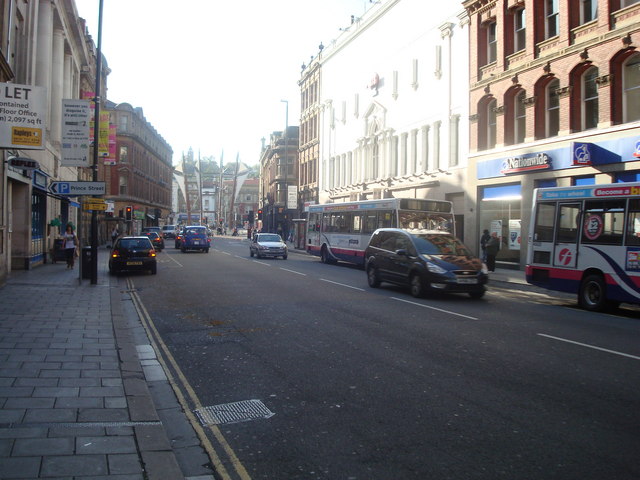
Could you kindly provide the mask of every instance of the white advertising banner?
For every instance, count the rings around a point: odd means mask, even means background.
[[[296,209],[297,207],[297,186],[289,185],[288,184],[287,199],[287,209]]]
[[[45,146],[45,129],[47,102],[47,92],[45,87],[7,83],[0,83],[0,148],[10,148],[43,150]]]
[[[86,167],[90,166],[89,152],[90,140],[90,124],[92,112],[90,100],[72,99],[64,99],[62,102],[62,151],[61,166]]]
[[[509,250],[521,250],[521,220],[509,220]]]

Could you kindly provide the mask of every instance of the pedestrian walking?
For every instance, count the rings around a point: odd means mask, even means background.
[[[67,224],[65,233],[63,235],[63,246],[65,253],[67,265],[67,269],[73,269],[75,261],[75,257],[77,256],[77,249],[79,245],[78,239],[74,232],[72,224]]]
[[[119,230],[118,232],[117,224],[113,229],[111,233],[112,243],[111,242],[111,247],[113,248],[117,239],[119,235]]]
[[[487,261],[487,257],[486,248],[487,244],[491,237],[488,229],[485,229],[480,239],[481,250],[482,254],[482,261],[486,263]]]
[[[500,248],[500,241],[498,237],[496,231],[492,232],[488,241],[487,240],[486,248],[487,262],[486,260],[488,270],[494,273],[495,267],[496,257]]]

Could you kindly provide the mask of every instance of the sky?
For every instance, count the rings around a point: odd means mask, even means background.
[[[270,133],[285,129],[288,102],[288,125],[299,125],[301,65],[317,55],[320,43],[327,45],[349,26],[351,15],[359,17],[372,6],[369,0],[103,0],[101,50],[111,71],[107,80],[107,99],[116,103],[126,103],[142,108],[145,118],[174,150],[173,161],[175,166],[191,146],[196,156],[222,158],[225,164],[239,160],[250,165],[258,164],[263,137],[268,144]],[[89,32],[97,46],[98,39],[99,0],[75,0],[79,16],[86,19]]]

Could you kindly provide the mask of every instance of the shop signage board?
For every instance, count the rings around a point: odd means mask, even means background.
[[[89,141],[91,116],[92,115],[91,104],[90,100],[74,99],[64,99],[62,102],[62,152],[61,165],[73,167],[88,167],[90,164],[89,154],[90,140]]]
[[[43,150],[45,146],[45,135],[47,103],[47,91],[45,87],[7,83],[0,83],[0,148],[10,148]]]
[[[106,191],[105,182],[84,182],[80,181],[74,182],[75,181],[67,182],[57,181],[55,182],[51,182],[49,186],[49,191],[54,194],[74,196],[81,195],[104,195]]]

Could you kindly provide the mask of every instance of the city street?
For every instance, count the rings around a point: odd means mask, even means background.
[[[482,301],[463,295],[415,300],[407,290],[385,284],[378,289],[368,288],[364,270],[344,265],[324,265],[316,258],[292,250],[287,260],[250,258],[248,240],[214,237],[210,253],[182,253],[170,242],[158,258],[158,274],[117,278],[132,290],[175,385],[182,392],[189,411],[212,407],[223,421],[202,423],[220,478],[239,479],[617,479],[640,479],[640,387],[640,317],[634,309],[609,314],[590,313],[576,308],[575,299],[527,286],[491,285]],[[240,416],[224,415],[238,407]]]

